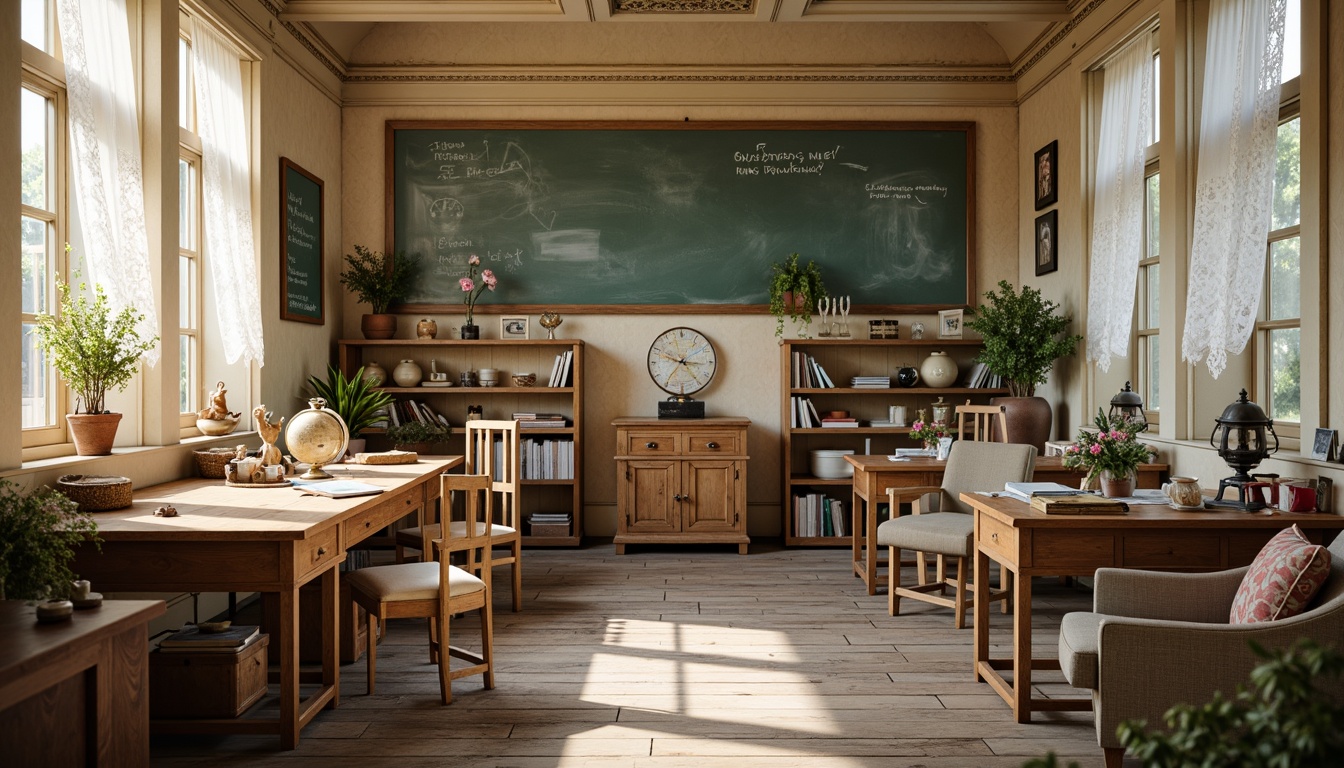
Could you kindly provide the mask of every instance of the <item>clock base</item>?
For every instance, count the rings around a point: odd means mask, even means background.
[[[683,399],[669,398],[658,403],[658,419],[705,419],[705,402],[687,398]]]

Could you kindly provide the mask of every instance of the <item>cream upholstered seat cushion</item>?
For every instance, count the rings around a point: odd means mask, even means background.
[[[893,519],[884,522],[877,528],[877,541],[880,546],[896,546],[900,548],[933,553],[961,556],[969,556],[972,547],[973,531],[973,516],[952,512],[941,512]]]
[[[1104,615],[1091,612],[1072,612],[1066,614],[1061,624],[1059,636],[1059,660],[1061,669],[1067,681],[1076,688],[1096,689],[1098,679],[1098,630]]]
[[[439,595],[440,569],[439,563],[431,561],[380,566],[357,570],[343,577],[352,587],[383,602],[391,602],[434,599]],[[480,579],[455,566],[448,566],[450,596],[460,596],[485,589],[485,583]]]
[[[422,532],[420,527],[400,529],[397,533],[398,537],[408,542],[417,543],[422,540]],[[450,536],[454,538],[460,538],[466,535],[466,521],[452,521],[450,525]],[[491,528],[491,537],[497,537],[512,534],[516,529],[505,525],[493,524]],[[432,524],[425,527],[428,538],[433,539],[441,538],[441,529],[439,524]],[[477,523],[477,530],[479,536],[484,534],[484,523]]]

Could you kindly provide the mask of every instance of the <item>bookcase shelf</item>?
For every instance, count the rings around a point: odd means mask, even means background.
[[[415,360],[427,377],[433,360],[455,385],[450,387],[413,387],[387,386],[380,389],[398,400],[411,399],[425,403],[448,419],[454,428],[444,453],[464,453],[463,429],[468,405],[482,405],[486,419],[509,419],[515,411],[563,413],[573,426],[519,429],[520,438],[573,440],[573,479],[555,480],[520,479],[525,489],[521,495],[525,546],[579,546],[582,537],[584,341],[572,339],[528,340],[393,339],[389,340],[342,340],[338,342],[338,366],[348,377],[369,361],[376,361],[390,373],[402,359]],[[514,386],[510,373],[534,372],[544,385],[557,355],[572,351],[571,387]],[[533,512],[568,512],[571,517],[569,536],[529,536],[527,518]],[[488,367],[500,370],[500,385],[493,387],[458,387],[459,373]],[[363,431],[370,441],[388,447],[384,429],[371,428]]]
[[[991,397],[1009,395],[1008,389],[960,386],[982,344],[978,339],[789,339],[781,341],[781,402],[783,531],[786,546],[851,546],[852,536],[799,536],[794,497],[815,493],[842,502],[845,525],[851,520],[851,478],[817,478],[810,473],[810,451],[817,449],[852,449],[857,453],[889,453],[897,447],[918,447],[908,436],[919,409],[932,416],[931,406],[939,396],[952,406],[969,400],[984,403]],[[959,364],[958,386],[938,388],[924,386],[887,388],[839,386],[831,388],[793,386],[794,352],[800,352],[814,358],[834,384],[848,384],[853,376],[894,376],[900,367],[918,367],[933,351],[944,351]],[[844,410],[860,421],[861,427],[792,427],[793,397],[808,397],[819,412]],[[906,406],[906,427],[864,427],[867,422],[886,419],[889,405]]]

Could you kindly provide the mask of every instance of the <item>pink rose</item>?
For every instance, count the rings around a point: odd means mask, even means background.
[[[469,278],[464,277],[459,280],[459,283],[462,291],[469,292],[473,290],[475,286],[473,281]]]
[[[912,430],[919,431],[924,429],[924,425],[922,421],[916,420],[912,425]]]
[[[1100,444],[1095,444],[1091,446],[1090,451],[1093,455],[1098,455],[1102,452],[1103,448]]]
[[[494,291],[498,280],[492,270],[486,269],[481,274],[482,279],[487,287],[491,290]]]
[[[468,260],[468,264],[474,266],[481,264],[479,257],[475,254],[471,254]]]
[[[1066,449],[1068,453],[1076,454],[1080,452],[1080,447],[1076,444],[1070,446]]]

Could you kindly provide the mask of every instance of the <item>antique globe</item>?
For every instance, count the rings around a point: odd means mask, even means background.
[[[343,457],[348,447],[349,433],[347,426],[336,412],[325,407],[325,400],[321,398],[309,399],[310,408],[293,416],[285,430],[285,441],[290,453],[299,461],[309,464],[311,468],[299,478],[311,480],[332,478],[320,468],[324,465],[335,462]]]

